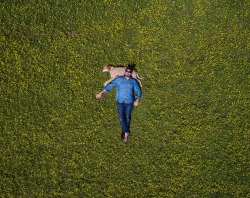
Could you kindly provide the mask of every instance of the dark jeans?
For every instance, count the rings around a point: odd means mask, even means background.
[[[119,119],[122,126],[122,133],[129,132],[130,132],[130,127],[131,115],[133,108],[133,102],[132,104],[120,103],[117,102],[117,107]]]

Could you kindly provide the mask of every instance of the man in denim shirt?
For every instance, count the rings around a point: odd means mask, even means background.
[[[139,102],[140,99],[142,94],[141,89],[138,83],[135,79],[131,77],[132,71],[133,73],[133,68],[128,66],[125,71],[125,72],[124,76],[120,76],[115,79],[105,86],[103,90],[97,94],[96,95],[97,99],[101,98],[102,94],[104,93],[108,93],[112,88],[116,86],[116,97],[117,107],[119,118],[122,128],[122,132],[121,136],[124,142],[127,142],[130,131],[130,125],[131,115],[133,108],[133,106],[138,106]],[[135,94],[136,91],[136,96]]]

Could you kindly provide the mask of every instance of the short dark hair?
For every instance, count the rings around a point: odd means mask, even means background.
[[[128,64],[126,68],[127,71],[127,69],[133,71],[135,68],[136,64],[132,63],[133,64]]]

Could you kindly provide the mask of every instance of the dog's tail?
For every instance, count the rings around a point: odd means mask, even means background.
[[[145,77],[139,77],[138,72],[136,76],[136,77],[141,80],[142,79]]]

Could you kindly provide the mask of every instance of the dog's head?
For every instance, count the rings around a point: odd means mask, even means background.
[[[103,71],[104,72],[110,72],[113,65],[109,64],[108,64],[104,66]]]

